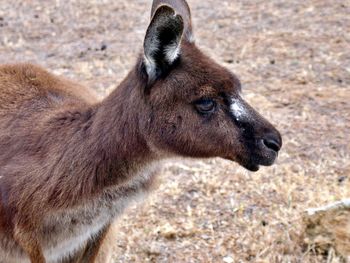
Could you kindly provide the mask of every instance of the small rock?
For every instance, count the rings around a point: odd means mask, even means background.
[[[262,226],[267,226],[268,224],[268,222],[264,220],[261,221]]]
[[[103,51],[107,49],[107,45],[106,44],[102,44],[100,50]]]
[[[164,238],[169,239],[175,239],[177,235],[177,231],[174,227],[169,224],[165,224],[165,225],[161,227],[160,232],[160,233]]]
[[[150,245],[146,246],[144,250],[147,255],[150,256],[157,256],[161,255],[163,249],[161,245],[158,243],[151,243]]]
[[[345,176],[341,176],[339,177],[338,178],[338,183],[341,183],[345,181],[347,177]]]
[[[234,259],[233,258],[229,256],[225,256],[223,259],[224,262],[227,263],[233,263],[234,261]]]

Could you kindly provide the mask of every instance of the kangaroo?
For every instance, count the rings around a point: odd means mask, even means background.
[[[155,0],[152,5],[151,20],[144,39],[143,50],[130,72],[117,88],[102,100],[97,100],[92,91],[78,84],[52,74],[38,66],[28,64],[0,65],[0,263],[106,262],[111,261],[110,240],[117,225],[115,221],[131,201],[144,196],[154,187],[155,171],[162,160],[178,156],[198,158],[221,157],[238,163],[250,171],[257,171],[261,165],[273,165],[282,144],[280,133],[240,97],[241,83],[235,75],[202,53],[196,46],[192,28],[190,8],[185,0]]]

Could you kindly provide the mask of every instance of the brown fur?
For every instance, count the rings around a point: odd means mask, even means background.
[[[234,120],[230,108],[229,98],[239,98],[240,83],[234,75],[214,62],[199,51],[193,43],[183,38],[181,45],[181,57],[151,84],[147,79],[143,57],[139,58],[135,66],[121,84],[104,101],[97,101],[90,90],[68,80],[52,75],[40,67],[28,64],[6,65],[0,67],[0,247],[1,263],[13,262],[13,258],[39,263],[47,262],[44,250],[49,251],[59,244],[64,244],[65,240],[61,233],[75,233],[79,228],[104,222],[102,226],[96,225],[95,238],[91,238],[81,247],[67,255],[66,262],[106,262],[109,256],[108,240],[114,231],[110,226],[130,200],[142,193],[147,193],[153,185],[154,174],[150,166],[165,158],[174,156],[197,157],[221,157],[236,161],[248,168],[254,169],[257,164],[271,165],[275,157],[270,150],[263,149],[256,138],[264,138],[265,134],[273,134],[280,145],[280,135],[271,125],[242,100],[242,104],[249,114],[249,121],[242,123]],[[211,115],[198,114],[195,103],[202,98],[211,98],[217,102],[217,110]],[[169,10],[165,8],[159,16],[165,15]]]

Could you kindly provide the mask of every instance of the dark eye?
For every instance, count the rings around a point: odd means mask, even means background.
[[[212,113],[215,111],[216,105],[215,101],[211,99],[201,99],[197,101],[196,100],[195,105],[196,109],[201,113],[207,114]]]

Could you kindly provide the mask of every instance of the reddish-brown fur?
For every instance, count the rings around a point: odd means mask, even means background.
[[[181,53],[180,58],[161,69],[161,73],[151,80],[147,75],[143,55],[138,59],[136,64],[122,83],[104,100],[98,101],[88,89],[65,79],[52,75],[40,67],[28,64],[6,65],[0,66],[0,250],[12,255],[0,259],[1,263],[13,262],[13,258],[28,259],[32,262],[45,263],[44,247],[66,227],[85,226],[98,223],[99,216],[106,214],[111,217],[99,228],[95,238],[91,238],[75,251],[68,254],[64,262],[105,262],[108,257],[108,242],[113,220],[122,211],[128,200],[141,193],[149,191],[155,176],[148,166],[166,158],[174,156],[197,157],[221,157],[236,161],[251,170],[256,170],[259,164],[268,165],[272,164],[281,145],[280,135],[273,127],[239,97],[240,83],[234,75],[204,55],[189,38],[192,33],[188,7],[184,8],[185,1],[165,1],[169,5],[173,4],[178,16],[171,16],[170,21],[161,25],[166,27],[170,24],[175,33],[185,33],[181,41]],[[239,101],[249,117],[242,122],[235,118],[230,111],[231,99]],[[207,97],[216,102],[215,112],[206,114],[198,112],[198,102]],[[260,143],[267,135],[275,141],[274,151]],[[170,8],[159,8],[159,17],[169,17]],[[109,215],[109,210],[113,210],[112,203],[122,207]],[[50,225],[50,221],[57,219],[57,225]],[[162,5],[163,1],[156,1],[155,6]],[[99,211],[101,204],[107,210]],[[157,62],[163,59],[158,53]],[[160,20],[154,19],[157,27]],[[185,28],[176,28],[182,24]]]

